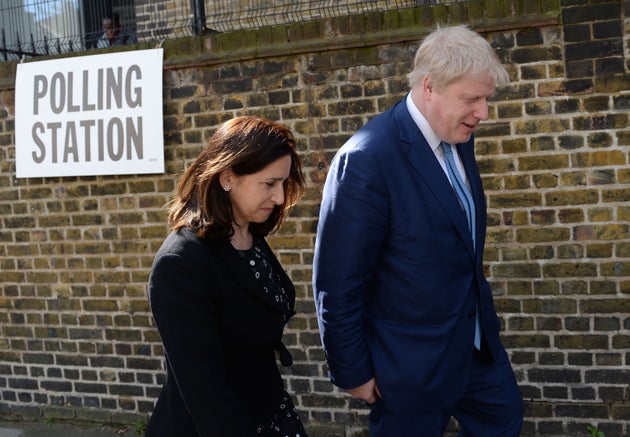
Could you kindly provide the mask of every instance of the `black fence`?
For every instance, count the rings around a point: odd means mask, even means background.
[[[2,0],[0,7],[0,60],[13,60],[26,56],[30,57],[88,50],[97,47],[99,39],[103,34],[103,21],[106,17],[115,22],[119,29],[124,29],[125,34],[134,34],[137,20],[135,0]]]
[[[0,4],[0,61],[16,60],[21,58],[81,51],[117,44],[128,44],[137,42],[150,42],[210,32],[225,32],[239,29],[282,24],[361,13],[405,8],[428,4],[454,2],[445,0],[255,0],[16,0],[3,0]]]

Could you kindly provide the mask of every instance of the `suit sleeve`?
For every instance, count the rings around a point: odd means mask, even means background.
[[[365,335],[364,312],[370,281],[375,271],[379,253],[388,229],[389,205],[387,191],[377,160],[360,149],[355,148],[336,157],[331,166],[325,185],[319,220],[314,262],[313,281],[315,300],[321,337],[329,368],[332,382],[344,389],[353,388],[363,384],[374,376]]]
[[[150,299],[153,315],[164,346],[168,364],[175,376],[175,382],[189,415],[201,436],[223,435],[228,436],[241,436],[245,434],[246,427],[250,425],[235,395],[226,384],[224,363],[219,326],[220,312],[220,302],[218,293],[213,293],[212,287],[213,279],[209,269],[200,266],[200,260],[190,255],[183,257],[178,254],[166,253],[156,259],[150,278]]]

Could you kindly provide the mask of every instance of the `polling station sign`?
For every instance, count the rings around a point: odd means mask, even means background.
[[[164,173],[164,151],[162,111],[162,75],[163,49],[152,49],[23,63],[17,65],[15,102],[16,160],[16,174],[18,178],[56,176],[143,174]]]

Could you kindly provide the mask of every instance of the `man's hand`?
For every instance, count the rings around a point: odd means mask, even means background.
[[[382,397],[377,385],[374,377],[366,383],[360,386],[347,390],[354,398],[363,400],[370,404],[374,404],[377,400],[377,399]]]

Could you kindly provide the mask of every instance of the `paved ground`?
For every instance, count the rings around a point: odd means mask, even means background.
[[[0,437],[141,437],[130,425],[127,429],[122,428],[104,427],[95,427],[87,428],[76,425],[60,424],[45,425],[41,423],[7,422],[0,422]],[[309,437],[342,437],[346,436],[359,437],[368,437],[368,432],[364,428],[352,428],[344,431],[343,427],[319,425],[309,427],[308,432]],[[444,437],[455,437],[457,433],[446,433]]]
[[[42,423],[38,424],[19,422],[0,422],[0,437],[134,437],[139,435],[132,430],[119,429],[108,427],[82,428],[84,427],[57,424],[46,425]]]

